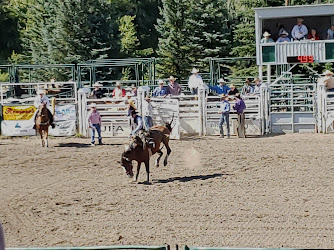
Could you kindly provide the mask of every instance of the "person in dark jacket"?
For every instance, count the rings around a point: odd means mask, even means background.
[[[237,112],[238,118],[238,129],[237,127],[238,137],[241,138],[245,138],[245,116],[244,111],[246,108],[245,102],[244,102],[239,93],[238,92],[235,96],[236,100],[236,104],[233,107],[233,109]]]

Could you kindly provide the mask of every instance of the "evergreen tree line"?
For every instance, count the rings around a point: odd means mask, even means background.
[[[163,76],[174,75],[181,77],[188,75],[192,67],[198,67],[203,70],[207,70],[207,57],[242,57],[255,55],[255,46],[254,7],[283,6],[286,0],[3,0],[0,5],[0,60],[15,63],[48,64],[61,63],[76,63],[92,60],[107,58],[154,57],[160,58],[158,70]],[[312,4],[317,0],[294,0],[293,4]],[[249,67],[243,70],[256,70]]]

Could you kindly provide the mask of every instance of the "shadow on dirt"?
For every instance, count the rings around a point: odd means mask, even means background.
[[[223,178],[221,177],[232,175],[230,174],[223,173],[225,174],[218,173],[220,174],[201,175],[193,176],[178,177],[174,177],[166,179],[154,180],[151,182],[156,183],[169,183],[177,181],[182,182],[187,182],[195,180],[206,180],[216,178]]]

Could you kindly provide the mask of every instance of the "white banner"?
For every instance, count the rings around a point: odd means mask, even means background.
[[[49,135],[56,136],[71,136],[75,135],[76,131],[76,121],[74,120],[69,120],[65,121],[56,121],[55,123],[55,127],[53,130],[51,126],[49,128]]]
[[[36,132],[33,128],[34,124],[34,120],[32,119],[30,120],[19,120],[15,121],[9,120],[5,120],[1,122],[1,134],[5,136],[27,136],[34,135],[37,133]]]
[[[101,130],[101,136],[104,137],[128,137],[131,133],[131,131],[128,122],[112,122],[110,123],[102,123]],[[89,134],[91,137],[91,129],[89,129]],[[96,135],[97,137],[97,133],[96,131]]]
[[[55,107],[55,111],[54,120],[57,121],[70,121],[68,120],[75,121],[76,119],[76,105],[74,104],[71,104],[67,105],[57,106]]]

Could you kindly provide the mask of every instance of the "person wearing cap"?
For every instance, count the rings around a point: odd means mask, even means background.
[[[88,115],[88,120],[89,128],[91,128],[91,146],[95,146],[95,130],[96,130],[98,135],[99,145],[103,144],[102,143],[101,130],[101,117],[100,113],[96,110],[96,103],[93,103],[90,105],[91,109]]]
[[[150,131],[149,130],[153,125],[153,118],[152,120],[153,108],[151,102],[151,100],[149,96],[147,96],[146,95],[145,100],[142,105],[142,112],[144,123],[144,127],[146,131]]]
[[[307,39],[314,41],[315,40],[320,40],[320,38],[315,28],[312,28],[311,31],[312,32],[308,35]]]
[[[224,94],[222,94],[220,95],[221,99],[220,108],[218,113],[221,114],[220,121],[219,120],[220,137],[223,138],[224,138],[224,134],[223,127],[224,122],[226,123],[227,129],[227,138],[230,138],[230,131],[229,118],[230,108],[230,104],[227,100],[227,96]]]
[[[274,43],[273,39],[269,37],[272,35],[268,32],[266,30],[263,35],[264,39],[263,37],[260,41],[260,43]]]
[[[218,81],[218,85],[214,86],[212,86],[208,85],[209,89],[213,90],[215,92],[219,95],[223,94],[226,95],[230,89],[226,84],[225,80],[221,78]]]
[[[198,91],[198,88],[203,85],[204,85],[202,78],[198,73],[199,73],[199,70],[195,68],[193,68],[191,72],[192,74],[189,78],[188,82],[188,86],[190,90],[192,95],[197,95]]]
[[[246,81],[242,89],[241,94],[244,95],[249,95],[253,93],[254,91],[254,87],[253,87],[249,78],[246,78]]]
[[[290,42],[290,38],[288,36],[288,32],[286,32],[285,30],[281,32],[280,36],[277,40],[276,42]]]
[[[34,102],[34,106],[38,109],[40,105],[41,105],[45,104],[47,108],[48,115],[50,122],[51,127],[54,128],[55,128],[53,116],[50,110],[49,109],[51,106],[49,98],[46,96],[44,90],[38,90],[37,95],[35,98]],[[35,118],[35,122],[37,118],[37,112],[39,111],[36,111]],[[35,124],[33,128],[34,130],[35,128]]]
[[[230,86],[230,90],[228,91],[228,95],[230,96],[234,95],[233,96],[238,93],[239,93],[239,92],[235,85],[232,83]]]
[[[246,108],[245,102],[242,99],[239,93],[235,94],[236,102],[233,108],[237,113],[238,117],[238,125],[237,130],[239,139],[240,138],[245,138],[245,116],[244,111]]]
[[[138,115],[137,111],[133,110],[131,113],[131,117],[132,115],[134,125],[136,125],[136,127],[132,130],[131,135],[135,135],[136,134],[140,131],[143,130],[143,121],[142,117]]]
[[[307,28],[303,23],[304,20],[301,18],[297,18],[297,25],[294,26],[291,32],[292,38],[298,41],[303,40],[308,33],[308,29]]]
[[[101,91],[100,87],[104,86],[98,82],[97,82],[93,85],[94,89],[93,91],[92,91],[90,96],[95,99],[101,99],[103,96],[102,89]]]
[[[177,82],[175,82],[177,78],[175,78],[172,76],[171,75],[168,79],[169,83],[167,89],[168,94],[171,95],[180,95],[181,93],[181,88]]]
[[[254,91],[253,94],[256,95],[260,95],[261,80],[259,78],[255,78],[253,82],[255,83],[254,87]]]
[[[332,40],[330,39],[334,39],[334,23],[333,25],[332,23],[331,28],[330,27],[327,31],[327,39]]]
[[[121,82],[117,82],[116,84],[116,88],[113,90],[112,94],[113,98],[117,99],[121,99],[126,96],[126,92],[125,89],[122,88],[122,86]]]
[[[322,74],[326,75],[318,80],[321,81],[322,81],[326,87],[328,92],[334,92],[334,83],[333,72],[329,71],[331,70],[327,70]]]
[[[168,94],[167,89],[168,88],[164,87],[164,83],[166,83],[162,80],[159,80],[158,82],[159,86],[155,88],[153,92],[153,96],[158,97],[166,97]]]

